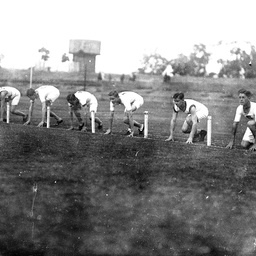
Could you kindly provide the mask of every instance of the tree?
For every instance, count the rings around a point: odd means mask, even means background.
[[[138,69],[140,73],[159,74],[162,74],[168,63],[167,59],[163,57],[159,54],[155,53],[156,54],[145,55],[143,56],[143,60],[141,61],[142,65],[142,67]]]
[[[40,50],[38,51],[43,53],[41,57],[41,59],[44,59],[42,60],[47,61],[49,58],[50,51],[43,47],[40,49],[38,49]]]
[[[188,60],[189,71],[190,69],[189,74],[192,76],[205,76],[206,74],[206,65],[208,64],[211,54],[207,52],[206,47],[204,44],[196,44],[195,43],[193,52],[190,55],[189,62]]]

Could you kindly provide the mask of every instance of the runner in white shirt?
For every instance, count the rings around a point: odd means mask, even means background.
[[[129,126],[127,133],[128,137],[133,137],[134,132],[133,130],[133,126],[139,127],[138,128],[139,134],[143,134],[144,130],[144,125],[137,122],[137,121],[133,120],[132,113],[134,112],[142,106],[144,102],[143,97],[138,94],[134,92],[128,91],[118,93],[117,91],[112,91],[108,94],[110,97],[110,110],[111,114],[110,119],[110,124],[109,128],[106,132],[105,134],[110,134],[112,133],[112,129],[114,114],[115,106],[120,104],[124,106],[125,107],[124,114],[124,123]]]
[[[240,122],[242,116],[246,117],[246,118],[250,120],[247,122],[247,128],[244,134],[241,144],[242,147],[250,150],[251,151],[256,151],[255,137],[256,135],[256,103],[251,101],[250,100],[252,95],[251,92],[244,89],[240,89],[238,92],[239,100],[240,105],[237,107],[235,116],[232,128],[232,137],[227,147],[228,148],[232,149],[234,145],[235,141],[235,138],[239,122]]]
[[[86,112],[86,108],[88,108],[90,112],[94,111],[96,115],[98,104],[96,97],[92,94],[86,91],[77,91],[77,92],[73,94],[69,94],[67,97],[68,105],[70,108],[70,112],[69,110],[70,115],[71,127],[67,130],[74,130],[73,121],[73,113],[76,116],[79,123],[79,130],[83,131],[87,131],[86,122],[86,117],[87,113]],[[95,121],[98,125],[98,129],[100,130],[103,128],[102,121],[97,117],[95,117]],[[85,122],[84,123],[80,113],[80,110],[83,109]],[[91,118],[89,115],[89,119],[91,120]]]
[[[198,124],[202,118],[207,118],[208,114],[208,109],[206,106],[199,102],[191,99],[184,99],[184,94],[182,93],[175,93],[173,97],[173,111],[172,118],[170,122],[170,135],[166,141],[174,141],[173,135],[176,124],[176,120],[179,112],[181,111],[187,114],[188,114],[183,124],[182,128],[182,132],[185,133],[189,133],[189,137],[186,142],[186,143],[191,144],[197,139],[200,141],[204,141],[204,139],[207,133],[205,130],[202,130],[198,129]]]
[[[39,122],[38,127],[45,126],[46,126],[46,114],[47,106],[51,106],[54,101],[58,98],[60,94],[59,90],[55,87],[50,85],[46,85],[40,87],[36,89],[31,88],[27,90],[27,95],[30,99],[30,105],[28,119],[26,123],[23,125],[26,125],[30,124],[33,111],[34,103],[35,99],[39,98],[42,104],[42,119],[40,123]],[[56,125],[58,125],[63,122],[62,118],[61,118],[52,111],[50,111],[50,116],[55,118],[57,122]]]
[[[21,94],[16,88],[7,86],[5,87],[0,87],[0,92],[1,108],[0,121],[1,123],[4,119],[5,106],[5,102],[10,102],[10,112],[13,114],[24,117],[23,118],[23,122],[26,122],[28,115],[18,110],[16,110],[16,108],[20,100]]]

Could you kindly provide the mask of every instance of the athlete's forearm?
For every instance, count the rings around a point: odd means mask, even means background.
[[[114,113],[112,110],[110,114],[109,124],[109,128],[112,132],[113,122],[114,117]]]
[[[189,138],[190,137],[192,140],[197,130],[197,123],[193,123],[192,126],[190,134]]]

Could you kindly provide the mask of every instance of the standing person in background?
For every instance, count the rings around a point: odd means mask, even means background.
[[[246,149],[248,149],[251,151],[256,151],[255,137],[256,135],[256,103],[251,101],[252,93],[249,91],[244,89],[240,89],[238,92],[239,102],[240,105],[237,107],[235,117],[233,122],[232,131],[232,137],[226,148],[232,149],[234,147],[236,134],[237,132],[238,125],[240,121],[242,116],[246,117],[249,121],[247,122],[247,126],[246,130],[242,139],[241,146]]]
[[[79,123],[79,127],[78,129],[82,131],[87,131],[87,127],[85,126],[86,122],[86,107],[88,107],[89,111],[90,112],[94,111],[96,115],[98,104],[96,97],[92,94],[86,91],[77,91],[76,93],[70,94],[67,97],[68,105],[70,108],[70,112],[69,110],[70,116],[71,125],[69,129],[70,130],[74,130],[73,121],[73,115],[74,113]],[[102,121],[97,117],[95,117],[95,121],[98,125],[98,128],[100,131],[103,127]],[[79,111],[82,109],[84,110],[84,117],[85,121],[84,122]],[[91,117],[88,118],[91,120]]]
[[[183,124],[182,128],[182,132],[185,133],[189,133],[189,137],[185,143],[192,144],[195,139],[197,139],[200,141],[204,141],[204,139],[207,133],[205,130],[202,130],[198,129],[198,124],[202,118],[207,118],[208,114],[208,110],[206,106],[199,102],[191,99],[184,99],[184,94],[182,93],[175,93],[173,96],[173,111],[172,118],[170,122],[170,136],[165,140],[168,141],[174,141],[174,137],[173,135],[176,124],[177,117],[179,112],[183,112],[187,114],[188,114]]]
[[[22,116],[23,118],[23,122],[26,122],[28,117],[28,115],[16,109],[17,106],[20,100],[21,94],[16,88],[7,86],[5,87],[0,87],[0,91],[1,109],[0,121],[1,123],[4,119],[5,105],[6,102],[10,102],[10,112],[15,115]]]
[[[60,94],[59,90],[55,87],[50,85],[46,85],[40,87],[36,89],[31,88],[27,90],[27,97],[31,98],[30,99],[30,102],[29,113],[27,122],[24,123],[24,125],[28,125],[30,124],[33,112],[34,104],[35,100],[39,98],[42,104],[42,116],[41,121],[38,125],[38,127],[46,126],[46,116],[47,106],[52,106],[53,102],[58,98]],[[55,126],[57,126],[63,122],[62,118],[61,118],[56,114],[52,111],[50,111],[50,116],[55,118],[57,122]]]
[[[143,97],[138,94],[134,92],[128,91],[118,93],[117,91],[112,91],[108,94],[110,97],[110,112],[111,112],[109,128],[106,132],[105,134],[111,134],[112,132],[113,119],[114,117],[115,106],[120,104],[124,106],[125,107],[124,114],[124,123],[128,126],[128,130],[126,134],[130,137],[133,137],[134,133],[133,127],[135,126],[138,128],[139,134],[143,134],[144,132],[144,125],[139,123],[133,119],[132,114],[134,112],[140,108],[144,103]]]

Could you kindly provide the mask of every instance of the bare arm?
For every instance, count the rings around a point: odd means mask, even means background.
[[[2,123],[3,119],[4,112],[5,106],[5,98],[7,94],[7,92],[6,91],[2,91],[0,94],[1,105],[0,120]]]
[[[114,111],[111,111],[110,114],[109,125],[109,129],[107,130],[105,134],[111,134],[112,133],[112,129],[114,116]]]
[[[38,127],[44,126],[42,125],[45,123],[45,119],[47,107],[47,103],[46,102],[42,102],[42,117],[41,121],[38,125]]]
[[[72,130],[74,126],[73,125],[73,121],[74,111],[72,106],[70,107],[69,107],[70,121],[70,127]]]
[[[176,122],[178,114],[178,112],[173,111],[172,118],[170,122],[170,136],[164,141],[174,141],[173,134],[176,126]]]
[[[234,145],[235,141],[235,138],[239,122],[233,122],[232,129],[232,135],[231,139],[229,143],[226,147],[227,148],[228,148],[232,149]]]
[[[26,125],[30,124],[33,112],[34,105],[34,101],[31,100],[30,103],[29,111],[28,116],[28,120],[23,124]]]
[[[191,113],[192,125],[189,137],[187,141],[185,142],[188,143],[193,143],[193,139],[195,134],[197,130],[197,123],[198,119],[197,121],[196,109],[194,107],[191,109]]]

